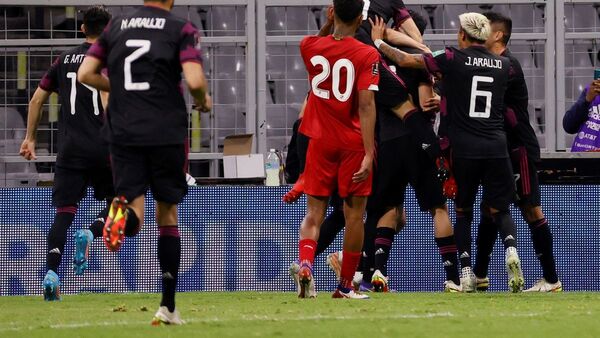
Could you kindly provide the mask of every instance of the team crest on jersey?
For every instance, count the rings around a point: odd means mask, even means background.
[[[378,75],[379,73],[379,66],[378,68],[379,64],[378,63],[374,63],[372,66],[372,75]]]

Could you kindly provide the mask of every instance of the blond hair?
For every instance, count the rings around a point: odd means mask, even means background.
[[[462,30],[470,37],[476,40],[482,41],[486,41],[491,33],[491,27],[490,22],[487,17],[481,14],[472,12],[470,13],[464,13],[459,16],[459,18]]]

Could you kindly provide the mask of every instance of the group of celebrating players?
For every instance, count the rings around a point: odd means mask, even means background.
[[[327,261],[340,279],[333,298],[368,298],[362,291],[388,291],[387,263],[395,234],[405,225],[404,194],[407,184],[414,186],[421,209],[430,212],[446,275],[445,291],[468,292],[487,288],[489,259],[498,231],[506,250],[506,267],[512,292],[522,291],[524,282],[516,246],[516,230],[508,208],[515,199],[515,173],[517,202],[531,230],[534,247],[545,274],[530,291],[561,291],[552,250],[552,236],[541,209],[535,161],[539,160],[539,146],[528,117],[526,84],[520,65],[506,47],[511,35],[511,20],[496,13],[460,15],[459,47],[431,54],[421,39],[427,22],[407,10],[401,0],[334,0],[319,35],[305,38],[300,46],[311,86],[290,150],[297,149],[301,174],[284,200],[289,203],[307,193],[307,213],[300,228],[299,259],[289,267],[302,299],[317,296],[312,266],[315,255],[323,252],[344,227],[344,250],[329,255]],[[28,160],[35,159],[36,136],[43,105],[53,91],[60,93],[59,145],[52,199],[57,211],[47,238],[47,272],[43,282],[45,300],[60,300],[60,278],[57,274],[69,229],[88,186],[93,186],[95,197],[108,203],[90,227],[75,232],[74,272],[80,276],[87,268],[90,242],[100,236],[110,251],[118,251],[126,237],[136,236],[143,223],[145,191],[150,188],[156,201],[156,218],[159,228],[158,255],[162,276],[162,299],[152,324],[182,324],[174,303],[181,253],[177,207],[187,192],[186,176],[188,115],[181,89],[182,72],[197,109],[208,112],[212,105],[203,71],[198,31],[193,24],[169,13],[175,0],[144,0],[144,6],[131,14],[113,18],[101,5],[85,10],[82,29],[87,38],[83,44],[61,54],[47,71],[30,101],[27,134],[19,153]],[[477,240],[477,263],[471,268],[471,230],[473,204],[479,185],[483,185],[482,215]],[[445,197],[455,198],[457,222],[452,228]],[[439,111],[442,118],[437,135],[431,121]],[[325,218],[328,203],[334,204],[334,211]]]
[[[504,246],[509,290],[520,293],[524,287],[522,268],[516,248],[516,228],[509,211],[510,203],[516,203],[530,227],[534,248],[542,266],[543,277],[526,291],[551,292],[563,291],[557,275],[550,229],[541,209],[539,182],[535,164],[540,160],[540,148],[534,131],[529,122],[527,85],[520,64],[507,48],[512,29],[512,20],[498,13],[466,13],[459,16],[458,48],[450,47],[432,54],[423,43],[422,36],[427,24],[418,14],[407,10],[402,0],[334,0],[328,12],[328,22],[316,36],[307,37],[300,44],[301,53],[309,74],[310,90],[290,145],[297,153],[299,172],[287,174],[297,183],[283,198],[290,203],[307,193],[307,213],[300,228],[299,257],[289,268],[300,298],[316,297],[316,290],[312,267],[315,255],[322,253],[345,226],[343,251],[330,254],[326,261],[337,275],[339,283],[333,298],[368,298],[364,291],[388,292],[387,264],[394,237],[406,223],[403,205],[407,183],[413,187],[421,210],[430,213],[433,218],[435,241],[439,249],[446,275],[444,290],[450,292],[470,292],[487,290],[490,258],[498,233]],[[478,230],[476,264],[471,264],[471,228],[475,198],[482,185],[481,219]],[[456,224],[452,227],[446,202],[447,197],[455,200]],[[441,120],[436,134],[432,121],[439,111]],[[334,211],[325,218],[329,201]],[[368,214],[363,228],[363,213]]]

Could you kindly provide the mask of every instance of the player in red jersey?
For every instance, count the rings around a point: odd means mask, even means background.
[[[303,298],[315,296],[312,268],[320,227],[324,218],[329,199],[335,189],[344,200],[344,211],[346,230],[344,238],[344,257],[339,286],[333,294],[333,298],[369,298],[352,291],[352,278],[359,262],[364,233],[363,220],[367,198],[371,191],[371,174],[375,148],[374,136],[375,120],[374,91],[378,91],[379,73],[379,54],[377,50],[360,42],[353,37],[362,20],[363,0],[333,0],[335,27],[333,34],[324,37],[314,36],[307,37],[301,42],[300,50],[309,74],[311,89],[300,131],[311,139],[308,150],[304,174],[305,191],[308,196],[307,212],[300,229],[299,253],[300,269],[298,273],[298,297]]]

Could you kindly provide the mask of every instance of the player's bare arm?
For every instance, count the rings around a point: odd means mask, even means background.
[[[400,26],[401,29],[412,39],[422,44],[424,42],[421,34],[416,24],[412,18],[409,18],[403,22]]]
[[[358,109],[359,113],[362,137],[365,151],[365,155],[361,165],[360,170],[353,175],[353,182],[360,182],[366,180],[370,175],[372,168],[375,151],[375,131],[376,111],[375,107],[374,92],[369,90],[360,90],[358,96],[359,105]]]
[[[371,34],[377,48],[387,57],[399,66],[409,68],[425,68],[425,63],[422,55],[418,54],[409,54],[392,47],[383,41],[386,29],[387,29],[385,24],[381,18],[376,18],[375,22],[369,18],[369,20],[372,26]]]
[[[327,21],[321,28],[317,35],[323,37],[328,35],[332,33],[333,31],[334,21],[334,17],[333,6],[329,6],[327,9]]]
[[[402,46],[415,48],[421,50],[426,53],[431,53],[431,50],[424,44],[416,40],[415,40],[405,33],[400,31],[392,30],[394,29],[387,28],[384,33],[384,36],[382,40],[389,42],[392,46]]]
[[[212,108],[212,100],[208,92],[208,84],[204,75],[203,67],[200,63],[191,61],[182,63],[183,73],[188,87],[198,109],[203,112],[209,112]]]
[[[110,84],[108,78],[101,74],[101,69],[103,65],[100,60],[92,56],[86,56],[78,71],[77,80],[81,83],[88,85],[102,91],[110,92]]]
[[[421,109],[425,112],[435,112],[439,111],[440,103],[440,97],[435,92],[432,85],[428,83],[421,83],[418,88],[419,92],[419,102]]]
[[[52,93],[39,87],[38,87],[34,93],[32,98],[29,103],[28,112],[26,136],[20,148],[20,155],[29,160],[36,160],[35,147],[38,127],[42,116],[42,107]]]

